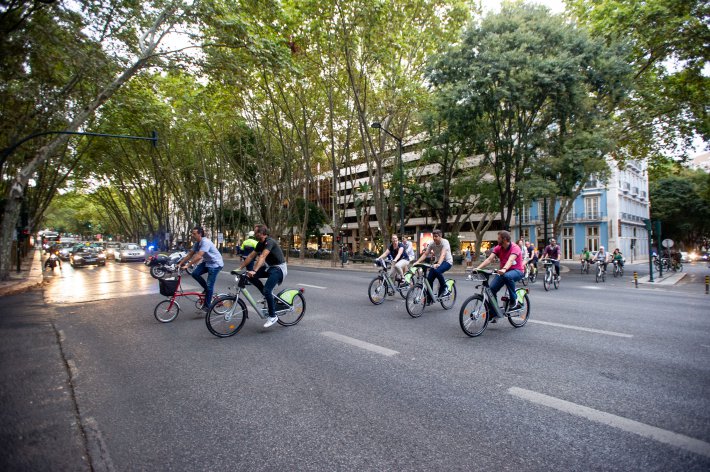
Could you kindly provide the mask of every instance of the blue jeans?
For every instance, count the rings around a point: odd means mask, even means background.
[[[433,282],[435,278],[439,281],[439,287],[438,296],[441,296],[446,288],[445,281],[443,274],[451,268],[451,264],[445,261],[437,268],[433,268],[429,269],[427,276],[427,280],[429,281],[429,284],[433,286]],[[426,297],[429,298],[429,296]]]
[[[250,281],[264,296],[267,303],[270,318],[275,316],[274,298],[272,293],[273,289],[283,281],[283,274],[280,268],[276,267],[271,267],[267,268],[262,266],[250,280]],[[259,279],[262,278],[267,278],[265,286]]]
[[[507,286],[509,293],[509,299],[513,304],[516,300],[515,283],[523,278],[524,273],[519,270],[508,270],[501,276],[494,277],[489,286],[494,296],[497,296],[498,291],[503,287],[503,285]]]
[[[212,302],[212,297],[215,283],[218,275],[223,267],[206,267],[205,263],[203,262],[197,265],[192,273],[192,277],[198,282],[205,292],[205,306],[209,307]],[[206,271],[208,275],[206,283],[202,276]]]

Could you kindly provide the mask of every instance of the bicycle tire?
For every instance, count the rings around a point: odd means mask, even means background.
[[[285,326],[292,326],[298,323],[303,317],[305,313],[306,309],[306,303],[305,298],[300,292],[295,295],[293,300],[290,306],[293,310],[286,314],[282,315],[277,314],[278,318],[278,324]],[[288,318],[289,314],[295,314],[295,319]]]
[[[558,276],[553,276],[553,285],[556,290],[559,289],[560,281]]]
[[[221,338],[233,336],[241,329],[245,322],[247,315],[247,308],[244,302],[233,295],[219,298],[213,303],[205,317],[206,326],[210,333]],[[231,301],[232,309],[226,312],[217,309],[220,305]],[[234,306],[235,299],[237,306]]]
[[[601,271],[599,269],[596,271],[595,278],[595,282],[598,283],[599,283],[601,276]]]
[[[529,275],[526,274],[521,280],[521,283],[525,286],[527,286],[529,282]]]
[[[156,320],[162,323],[168,323],[174,321],[179,314],[180,308],[177,302],[170,299],[167,299],[162,301],[157,304],[154,310],[154,316]],[[163,304],[167,304],[165,307],[161,308]]]
[[[520,311],[520,315],[517,315],[518,312],[515,312],[517,316],[508,316],[508,320],[512,326],[516,328],[520,328],[526,324],[529,318],[530,314],[530,303],[529,298],[527,292],[523,298],[523,302],[524,308]]]
[[[368,296],[371,302],[375,305],[379,305],[383,303],[387,295],[388,290],[387,283],[382,276],[378,276],[371,281],[368,288]]]
[[[479,336],[484,332],[488,325],[491,311],[489,310],[487,305],[484,301],[483,295],[479,294],[474,294],[464,301],[460,310],[459,317],[460,326],[464,333],[470,337],[475,337]]]
[[[453,308],[454,304],[455,304],[457,292],[456,291],[456,286],[455,281],[452,285],[451,295],[445,300],[440,300],[440,303],[442,307],[446,310]],[[448,280],[446,280],[446,285],[448,285]]]
[[[603,271],[601,276],[602,280],[602,282],[605,282],[605,277],[606,273],[607,272]]]
[[[535,283],[537,279],[537,271],[533,271],[530,277],[530,279],[531,283]]]
[[[545,275],[543,279],[543,284],[545,291],[549,291],[550,290],[551,280],[550,281],[551,274],[546,269]]]
[[[416,283],[409,291],[405,303],[406,310],[411,317],[416,318],[421,316],[426,306],[426,295],[424,285],[420,283]]]

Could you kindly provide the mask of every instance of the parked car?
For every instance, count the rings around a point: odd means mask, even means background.
[[[60,259],[65,260],[69,260],[74,244],[75,243],[67,242],[61,242],[60,245],[58,255]]]
[[[70,256],[70,264],[74,267],[80,267],[88,265],[92,265],[105,266],[106,262],[105,256],[99,249],[85,246],[83,247],[77,247],[75,251]]]
[[[144,261],[145,257],[145,251],[136,243],[123,243],[117,251],[115,251],[115,262],[138,261]]]
[[[685,251],[680,251],[681,258],[681,262],[686,263],[692,262],[689,256],[689,253]]]
[[[120,251],[121,243],[117,242],[109,242],[105,243],[106,250],[105,248],[105,250],[107,259],[115,259],[117,250],[118,251],[119,249]]]

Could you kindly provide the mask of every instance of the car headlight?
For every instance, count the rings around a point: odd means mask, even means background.
[[[138,253],[142,256],[145,256],[145,251],[140,251],[140,253]]]
[[[109,254],[113,254],[114,252],[114,250],[112,249],[108,249],[107,252]]]
[[[103,254],[99,254],[98,257],[99,259],[107,257]]]
[[[75,256],[74,255],[74,260],[81,260],[83,259],[82,256],[77,256],[79,255]]]

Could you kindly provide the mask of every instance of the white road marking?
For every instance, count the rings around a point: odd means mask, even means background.
[[[560,399],[533,391],[511,386],[508,390],[509,394],[531,402],[610,426],[644,437],[648,438],[704,456],[710,457],[710,443],[705,442],[694,438],[622,417]]]
[[[399,354],[399,352],[380,346],[346,336],[336,333],[327,331],[321,333],[322,335],[342,342],[351,345],[370,351],[378,353],[387,356],[393,356]]]
[[[327,287],[325,287],[319,286],[306,284],[300,283],[296,285],[307,287],[319,289],[327,289]]]
[[[615,332],[581,327],[551,322],[529,319],[528,322],[532,323],[536,323],[545,325],[558,327],[582,331],[608,335],[627,338],[632,338],[633,335]]]
[[[602,290],[603,288],[599,286],[582,286],[581,288],[587,289],[598,290]]]

